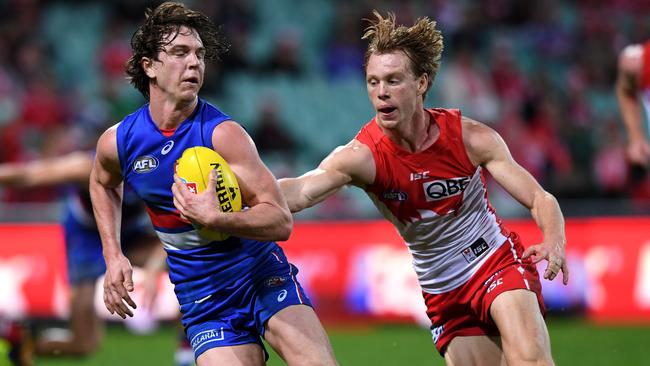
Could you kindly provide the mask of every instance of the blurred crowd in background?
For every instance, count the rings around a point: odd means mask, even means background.
[[[360,127],[374,115],[367,98],[362,65],[366,43],[360,39],[372,9],[395,12],[398,23],[410,24],[423,15],[436,20],[446,40],[441,69],[425,102],[427,106],[460,108],[464,115],[490,125],[502,134],[516,160],[559,198],[566,214],[611,214],[623,206],[627,213],[650,199],[650,183],[643,169],[634,169],[625,161],[624,135],[614,92],[618,52],[626,45],[650,39],[650,2],[634,0],[528,0],[362,0],[214,0],[185,2],[207,14],[220,25],[231,44],[230,52],[208,67],[202,95],[247,128],[264,159],[278,177],[301,174],[324,158],[327,151],[352,139]],[[126,81],[123,66],[130,55],[130,38],[146,7],[154,7],[158,2],[132,0],[104,1],[0,0],[0,162],[20,162],[93,147],[99,132],[118,121],[146,101]],[[377,214],[359,190],[347,190],[318,207],[304,212],[304,218],[371,217]],[[56,204],[61,194],[57,189],[24,190],[0,188],[0,200],[7,208],[26,203]],[[501,199],[498,188],[491,197],[504,217],[522,214],[516,205]],[[0,220],[13,219],[6,209]]]

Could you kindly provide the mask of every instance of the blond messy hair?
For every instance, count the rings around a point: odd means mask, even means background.
[[[431,86],[440,66],[442,52],[444,47],[442,33],[436,29],[436,22],[426,17],[419,18],[414,25],[408,28],[402,25],[396,27],[395,20],[395,14],[390,11],[385,19],[377,10],[372,10],[376,20],[367,20],[371,23],[365,30],[362,39],[369,39],[369,44],[364,59],[364,73],[367,68],[369,58],[373,54],[384,54],[399,51],[404,52],[411,61],[411,70],[417,78],[425,73],[429,76],[428,91]]]

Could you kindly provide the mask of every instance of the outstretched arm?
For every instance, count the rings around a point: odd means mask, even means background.
[[[530,210],[533,218],[542,231],[544,238],[543,242],[537,245],[530,246],[524,253],[524,257],[532,257],[534,264],[546,258],[549,263],[543,277],[552,281],[562,270],[564,284],[568,284],[569,272],[565,257],[565,247],[566,243],[563,216],[556,198],[541,187],[531,174],[514,161],[505,143],[496,131],[483,124],[463,117],[463,134],[464,142],[470,158],[474,164],[484,166],[500,185],[519,202]]]
[[[133,291],[132,268],[130,263],[121,251],[120,238],[121,207],[123,188],[122,177],[117,150],[116,139],[116,126],[109,129],[99,138],[95,160],[91,174],[89,187],[97,226],[102,240],[103,253],[107,268],[104,283],[104,304],[111,314],[117,313],[120,317],[133,316],[131,309],[127,306],[137,307],[127,292]]]
[[[628,159],[634,164],[644,166],[648,164],[648,159],[650,156],[650,147],[642,126],[641,111],[639,97],[639,81],[643,63],[643,46],[638,44],[627,46],[620,54],[618,64],[618,75],[616,85],[616,94],[623,122],[628,135],[628,146],[627,151]]]
[[[321,202],[338,191],[342,187],[348,184],[352,184],[361,187],[373,183],[375,175],[375,166],[371,151],[364,145],[355,139],[351,142],[334,150],[328,157],[323,160],[317,168],[298,177],[280,179],[279,184],[286,199],[291,212],[297,212]]]
[[[87,188],[89,181],[89,177],[93,162],[92,154],[87,151],[78,151],[57,157],[46,159],[36,160],[28,162],[0,164],[0,185],[28,187],[49,186],[70,183],[75,183]]]

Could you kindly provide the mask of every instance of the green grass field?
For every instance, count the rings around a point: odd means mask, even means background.
[[[548,323],[555,360],[558,365],[624,365],[628,366],[650,365],[650,353],[648,349],[650,342],[650,326],[600,326],[592,325],[580,320],[550,319]],[[375,366],[402,365],[414,366],[425,365],[444,365],[442,358],[436,352],[431,342],[428,330],[412,326],[382,326],[362,328],[349,328],[331,327],[327,329],[338,359],[341,365],[371,365]],[[175,346],[176,333],[172,326],[162,328],[154,334],[145,336],[136,336],[124,330],[121,326],[115,325],[108,328],[105,341],[100,352],[89,358],[81,360],[71,359],[38,359],[37,366],[52,366],[75,365],[83,366],[148,365],[173,365],[172,357]],[[285,364],[272,352],[268,365],[277,366]]]

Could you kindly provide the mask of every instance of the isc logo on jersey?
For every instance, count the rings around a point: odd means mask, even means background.
[[[187,186],[192,193],[199,193],[205,190],[208,184],[209,177],[211,170],[216,170],[218,174],[215,190],[219,203],[219,209],[223,212],[241,211],[241,198],[240,191],[236,177],[225,160],[214,150],[201,146],[187,148],[176,162],[175,167],[175,171]],[[203,237],[212,240],[224,240],[228,238],[228,235],[203,228],[197,227],[199,234]]]
[[[427,201],[436,201],[461,194],[466,188],[471,178],[469,177],[460,177],[458,178],[452,178],[432,181],[423,183],[424,192]]]

